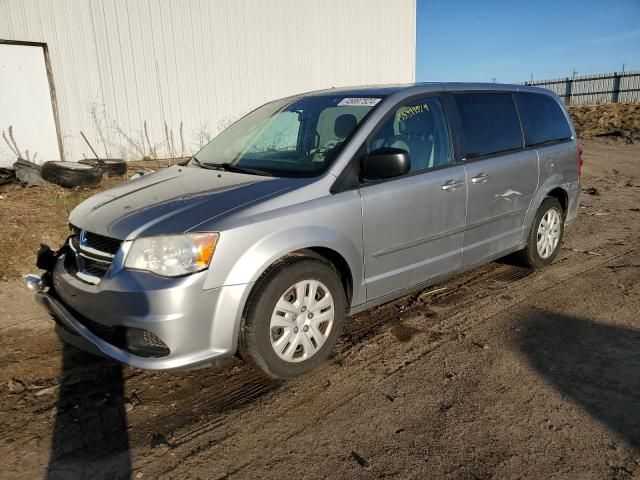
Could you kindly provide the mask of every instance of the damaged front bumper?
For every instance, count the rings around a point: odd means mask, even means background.
[[[38,302],[45,307],[57,323],[56,331],[63,340],[92,353],[97,353],[138,368],[161,370],[188,369],[206,366],[235,353],[242,308],[249,290],[249,285],[237,285],[208,289],[203,288],[207,271],[185,277],[166,279],[152,274],[121,269],[95,285],[85,282],[65,270],[63,253],[56,255],[52,270],[39,277],[33,274],[24,278],[27,286],[34,291]]]

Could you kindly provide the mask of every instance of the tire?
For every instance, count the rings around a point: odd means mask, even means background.
[[[266,273],[257,283],[248,301],[239,337],[239,352],[242,358],[259,369],[268,377],[278,380],[286,380],[303,374],[315,368],[323,362],[333,350],[343,325],[346,309],[346,296],[339,274],[332,265],[320,258],[301,256],[284,259]],[[304,289],[302,302],[298,302],[295,286],[300,284],[316,287],[314,301],[309,300],[310,289]],[[285,304],[286,312],[275,307]],[[328,320],[330,311],[333,311],[332,322]],[[276,325],[272,325],[272,318],[277,319]],[[331,308],[325,306],[333,301]]]
[[[127,163],[122,159],[96,159],[90,158],[92,159],[84,159],[79,161],[79,163],[90,165],[99,169],[104,173],[109,176],[123,176],[127,171]]]
[[[51,161],[43,164],[41,171],[42,178],[47,181],[67,188],[80,187],[93,187],[97,186],[101,183],[103,174],[100,169],[82,163],[58,161]]]
[[[555,198],[547,197],[540,206],[532,224],[527,240],[527,244],[525,248],[518,253],[518,262],[530,268],[539,269],[551,264],[558,254],[561,246],[564,232],[564,224],[565,214],[559,201]],[[552,218],[557,218],[557,238],[554,243],[549,244],[550,250],[546,254],[543,248],[542,254],[538,247],[539,231],[542,227],[541,224],[548,212]],[[554,212],[558,215],[556,217],[550,212]]]

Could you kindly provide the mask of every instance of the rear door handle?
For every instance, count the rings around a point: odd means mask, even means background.
[[[442,190],[447,191],[451,191],[456,189],[460,187],[465,183],[461,180],[449,179],[451,180],[446,181],[441,187]]]
[[[475,184],[484,182],[488,180],[489,176],[486,172],[482,172],[477,175],[471,178],[471,182]]]

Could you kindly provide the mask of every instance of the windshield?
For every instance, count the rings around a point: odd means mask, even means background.
[[[343,95],[319,95],[284,99],[269,103],[253,111],[223,131],[194,156],[196,165],[207,167],[219,167],[248,173],[290,177],[304,177],[317,176],[328,168],[366,115],[381,101],[382,97],[358,97]]]

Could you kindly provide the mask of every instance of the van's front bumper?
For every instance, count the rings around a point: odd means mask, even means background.
[[[37,291],[36,298],[52,315],[58,324],[57,333],[66,341],[82,348],[139,368],[165,370],[195,368],[205,366],[235,353],[243,306],[250,289],[250,284],[228,286],[210,289],[203,288],[207,271],[180,278],[162,278],[149,273],[120,270],[117,275],[107,277],[95,285],[84,282],[64,270],[62,256],[53,269],[50,288]],[[167,347],[168,352],[153,356],[139,353],[127,343],[126,335],[127,331],[149,331]],[[119,332],[120,341],[113,341],[113,331]]]

